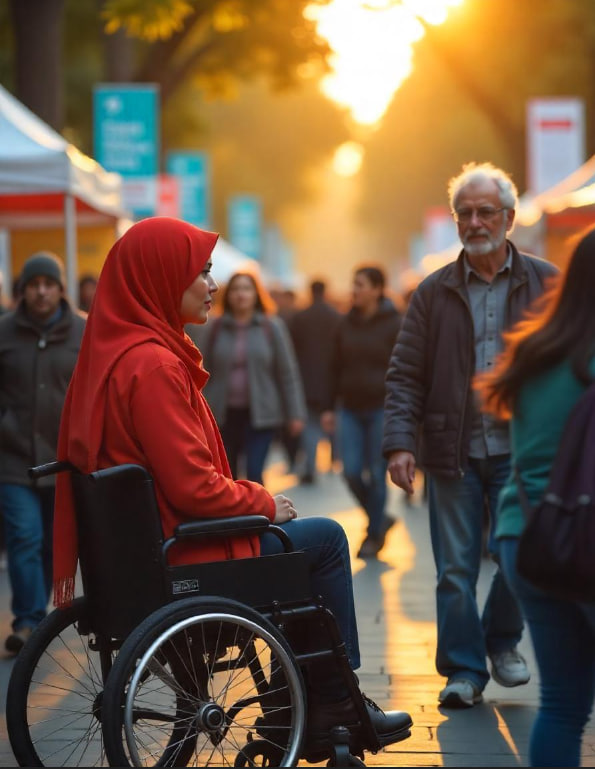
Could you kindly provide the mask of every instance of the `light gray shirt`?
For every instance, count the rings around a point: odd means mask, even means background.
[[[473,319],[476,373],[488,370],[494,365],[497,357],[503,348],[502,334],[505,327],[506,317],[506,305],[512,261],[512,255],[509,247],[506,261],[490,282],[481,276],[470,264],[465,255],[465,276],[469,302]],[[480,411],[477,396],[474,403],[471,438],[469,456],[475,458],[508,454],[510,450],[508,423]]]

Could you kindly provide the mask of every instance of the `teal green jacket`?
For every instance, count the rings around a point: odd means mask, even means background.
[[[524,517],[521,509],[517,485],[514,475],[514,463],[518,466],[524,487],[531,505],[538,502],[546,488],[550,472],[566,421],[574,405],[586,388],[574,375],[568,362],[564,362],[529,381],[522,387],[511,423],[511,473],[500,494],[499,501],[496,532],[497,538],[519,536],[524,526]],[[590,367],[595,376],[595,359]]]

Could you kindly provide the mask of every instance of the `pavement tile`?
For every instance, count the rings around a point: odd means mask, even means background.
[[[439,709],[437,696],[445,681],[434,670],[435,639],[434,568],[430,547],[427,511],[419,490],[412,505],[406,505],[399,491],[391,487],[389,513],[398,519],[388,534],[385,546],[378,560],[362,561],[356,554],[365,532],[365,516],[354,504],[340,476],[331,472],[321,472],[312,486],[299,486],[296,475],[285,475],[283,462],[274,455],[265,473],[265,482],[271,493],[285,493],[293,499],[300,515],[328,515],[339,521],[346,530],[352,555],[353,578],[363,664],[358,673],[362,689],[383,708],[405,710],[412,715],[414,725],[409,739],[366,757],[366,766],[423,767],[491,767],[526,766],[529,733],[538,702],[538,677],[528,639],[524,638],[520,646],[531,667],[532,678],[528,685],[508,690],[490,681],[484,693],[484,703],[473,708],[457,711]],[[10,617],[7,571],[0,571],[0,642],[9,631]],[[586,729],[583,750],[583,766],[595,768],[595,723],[593,718]],[[4,714],[4,696],[13,661],[0,651],[0,708]],[[3,717],[0,721],[0,767],[14,766]],[[483,561],[478,588],[478,600],[482,605],[493,571],[493,563]]]

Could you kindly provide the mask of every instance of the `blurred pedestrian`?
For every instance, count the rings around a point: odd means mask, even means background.
[[[492,372],[479,379],[479,388],[490,412],[503,419],[511,417],[512,461],[518,467],[521,482],[532,505],[537,504],[545,490],[564,427],[571,410],[588,385],[595,381],[595,313],[593,309],[595,286],[595,229],[591,229],[581,236],[572,253],[563,277],[546,298],[540,312],[515,327],[508,336],[505,351]],[[532,586],[519,576],[515,565],[519,536],[525,524],[515,475],[511,472],[500,495],[496,535],[499,539],[502,569],[520,602],[530,633],[540,676],[540,705],[531,733],[529,752],[530,766],[580,766],[583,729],[589,720],[595,695],[595,603],[587,604],[553,597]]]
[[[6,306],[4,298],[4,276],[1,270],[0,272],[0,315],[5,313],[8,309]]]
[[[301,444],[302,464],[300,480],[301,484],[311,484],[315,480],[317,451],[320,440],[325,437],[332,441],[332,435],[323,431],[321,424],[321,414],[329,402],[331,383],[331,371],[330,367],[335,333],[341,317],[340,313],[325,300],[326,285],[324,281],[315,280],[310,283],[311,302],[309,306],[297,312],[290,321],[289,326],[301,375],[308,412],[307,420],[301,436]]]
[[[386,513],[387,493],[387,464],[381,450],[385,375],[390,355],[398,334],[401,317],[393,302],[385,295],[386,275],[380,267],[373,265],[363,265],[354,270],[351,308],[340,320],[336,331],[331,362],[331,397],[321,417],[322,428],[331,433],[335,428],[335,411],[338,419],[339,445],[344,477],[351,492],[367,516],[367,533],[356,555],[362,558],[375,558],[384,545],[386,534],[395,520]]]
[[[276,432],[273,440],[281,446],[287,460],[287,464],[288,472],[292,473],[296,472],[296,464],[301,442],[301,435],[293,432],[287,424],[283,424]],[[277,313],[289,328],[292,320],[298,310],[297,303],[297,294],[293,289],[287,288],[279,288],[271,292],[271,296],[277,307]]]
[[[474,374],[492,367],[502,346],[502,334],[543,291],[548,278],[558,270],[542,259],[519,252],[507,236],[514,222],[518,191],[509,175],[489,163],[469,163],[448,183],[449,200],[463,248],[457,259],[426,277],[414,292],[388,369],[383,449],[388,460],[390,477],[396,485],[411,493],[417,461],[418,432],[421,427],[421,459],[428,481],[431,540],[437,572],[436,598],[438,630],[436,668],[448,681],[438,697],[443,707],[470,707],[479,702],[489,678],[485,655],[491,659],[491,675],[498,684],[509,687],[525,684],[531,675],[517,646],[522,636],[523,622],[518,603],[497,567],[481,616],[475,595],[482,553],[485,500],[490,514],[489,550],[498,565],[498,547],[493,535],[498,495],[510,472],[510,448],[507,424],[481,412],[470,385]]]
[[[79,292],[78,303],[79,309],[87,313],[88,313],[93,299],[94,297],[97,285],[97,279],[94,275],[88,274],[84,274],[79,281]]]
[[[244,477],[262,484],[265,464],[272,441],[279,428],[285,423],[293,434],[299,435],[307,415],[300,375],[292,343],[285,322],[275,314],[274,304],[256,276],[247,272],[236,272],[230,278],[223,292],[221,315],[206,326],[189,325],[187,331],[203,353],[205,367],[211,376],[205,388],[205,395],[221,431],[224,444],[234,478]]]
[[[0,570],[5,570],[7,565],[3,518],[1,506],[0,507]],[[4,276],[1,270],[0,273],[0,316],[9,310],[5,305],[4,300]]]
[[[0,500],[4,521],[9,578],[12,594],[12,631],[5,641],[6,651],[17,654],[33,630],[45,616],[52,582],[52,532],[54,501],[54,477],[31,481],[28,476],[28,467],[55,460],[59,423],[66,390],[75,365],[84,327],[84,319],[72,309],[64,294],[64,274],[62,260],[48,252],[38,252],[25,262],[20,278],[21,298],[15,309],[0,317],[0,410],[1,416],[0,465]]]

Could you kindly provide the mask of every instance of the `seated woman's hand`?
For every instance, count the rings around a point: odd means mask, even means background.
[[[284,523],[297,517],[297,512],[291,500],[282,494],[274,495],[275,509],[275,517],[273,523],[278,524]]]

